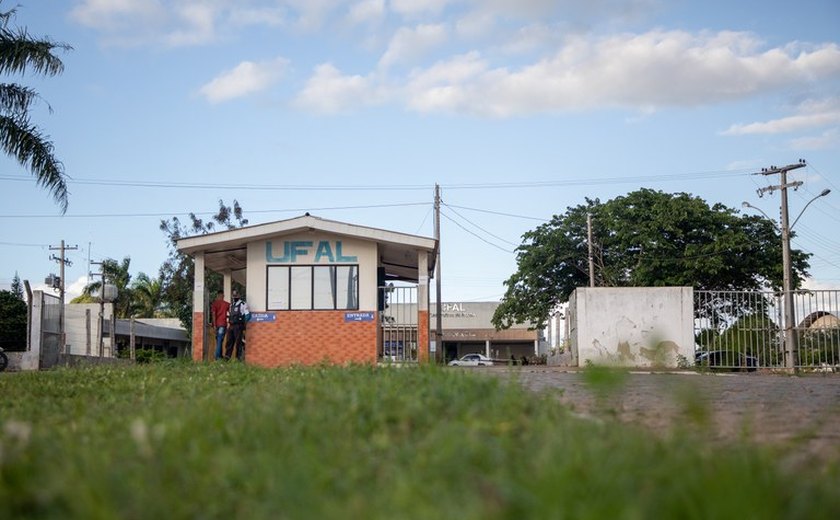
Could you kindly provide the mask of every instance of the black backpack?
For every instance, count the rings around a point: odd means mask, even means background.
[[[241,300],[236,302],[231,306],[230,311],[229,320],[231,324],[241,324],[245,322],[245,317],[241,310],[242,304]]]

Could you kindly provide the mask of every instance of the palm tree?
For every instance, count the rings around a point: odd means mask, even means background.
[[[151,318],[164,317],[164,313],[161,308],[163,301],[163,287],[160,280],[155,278],[151,278],[141,271],[137,276],[132,285],[132,292],[134,303],[134,315],[143,318]]]
[[[68,205],[68,195],[63,164],[55,157],[52,143],[39,128],[30,122],[29,109],[41,97],[33,89],[14,83],[0,83],[0,146],[5,153],[14,158],[35,176],[37,184],[45,188],[51,193],[64,214]],[[0,12],[0,75],[23,74],[30,71],[47,76],[55,76],[63,72],[63,63],[53,52],[57,50],[67,51],[72,49],[69,45],[48,39],[30,36],[26,29],[10,26],[17,9]]]
[[[117,297],[114,303],[114,313],[117,318],[126,319],[132,317],[135,305],[131,283],[131,276],[129,272],[130,262],[130,257],[124,257],[122,262],[109,258],[102,261],[101,269],[104,274],[106,284],[114,285],[117,290]],[[80,296],[74,299],[71,303],[85,303],[98,302],[99,298],[92,295],[101,291],[102,281],[94,281],[87,285]]]

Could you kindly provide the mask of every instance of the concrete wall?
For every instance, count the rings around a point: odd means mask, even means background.
[[[67,351],[62,354],[99,356],[99,332],[100,322],[99,318],[100,304],[65,304],[65,340]],[[113,315],[113,304],[107,302],[104,306],[105,328],[105,333],[103,340],[105,356],[111,357],[112,343],[110,336],[109,325]]]
[[[567,317],[569,325],[569,339],[573,364],[583,366],[587,363],[634,367],[677,367],[681,357],[693,362],[694,350],[693,325],[693,289],[689,287],[646,287],[642,288],[578,288],[570,299]]]

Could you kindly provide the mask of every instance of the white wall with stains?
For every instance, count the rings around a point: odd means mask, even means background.
[[[567,316],[568,332],[573,364],[583,366],[590,362],[594,364],[631,367],[677,367],[681,361],[692,363],[694,355],[693,319],[693,287],[665,287],[609,288],[593,288],[578,288],[570,298]]]

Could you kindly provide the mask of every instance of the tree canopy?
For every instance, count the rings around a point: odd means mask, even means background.
[[[559,304],[565,302],[576,288],[589,285],[587,230],[587,213],[592,215],[595,286],[691,286],[699,290],[746,290],[779,289],[783,280],[781,234],[773,222],[763,217],[742,214],[719,203],[711,206],[702,199],[685,193],[670,194],[648,189],[642,189],[603,203],[596,199],[587,199],[585,204],[570,208],[562,215],[555,215],[551,221],[523,235],[523,242],[517,249],[518,270],[505,282],[506,292],[493,317],[494,326],[501,328],[528,321],[542,326]],[[809,253],[792,250],[793,286],[797,288],[807,273]]]
[[[219,200],[219,211],[208,221],[199,218],[193,213],[189,214],[190,223],[184,224],[176,217],[161,221],[160,228],[166,235],[169,255],[162,265],[159,272],[163,302],[172,313],[179,318],[182,324],[188,331],[192,331],[192,298],[194,286],[194,263],[192,258],[177,250],[177,241],[185,237],[205,234],[215,231],[217,225],[228,230],[247,225],[248,220],[243,217],[243,211],[237,200],[233,200],[233,207],[225,205],[224,200]],[[205,280],[205,286],[208,293],[212,294],[221,289],[223,284],[221,275],[217,273],[210,273]]]
[[[9,350],[26,350],[27,309],[27,304],[10,291],[0,290],[0,347]]]
[[[17,83],[0,83],[0,148],[34,175],[38,184],[50,191],[64,214],[68,205],[68,195],[63,164],[54,156],[54,146],[42,130],[31,122],[29,112],[32,105],[41,98],[35,90]],[[31,36],[26,29],[12,26],[15,9],[0,11],[0,75],[23,74],[28,71],[47,76],[54,76],[63,72],[63,62],[56,56],[55,51],[67,51],[71,49],[69,45],[46,38]]]

